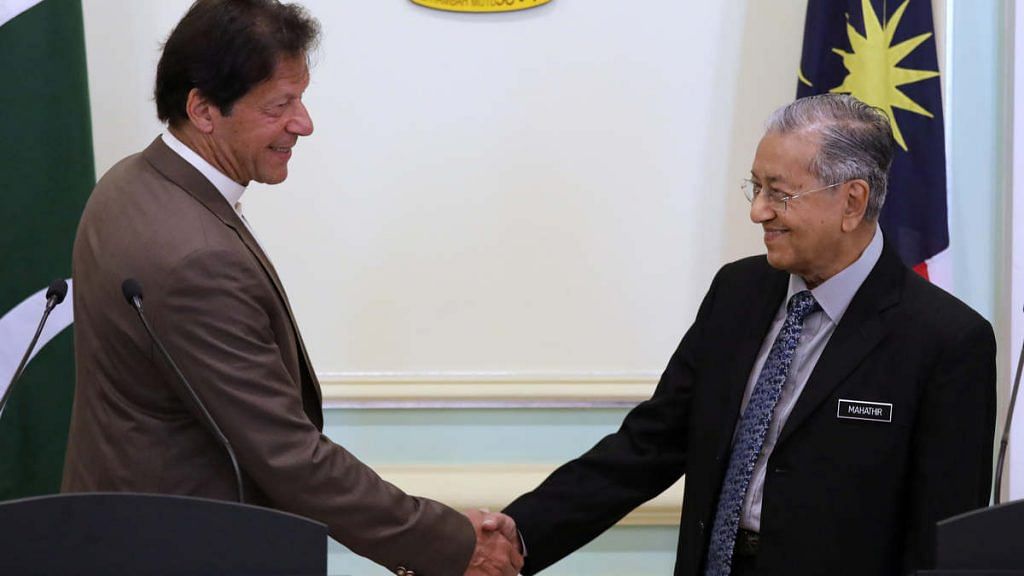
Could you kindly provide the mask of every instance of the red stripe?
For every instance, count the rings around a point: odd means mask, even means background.
[[[925,279],[929,281],[929,278],[927,262],[923,262],[913,267],[914,271]]]

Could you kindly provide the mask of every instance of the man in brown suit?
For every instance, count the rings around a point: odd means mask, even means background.
[[[301,8],[271,0],[198,0],[170,35],[158,66],[155,96],[159,117],[169,128],[146,149],[117,163],[98,183],[83,214],[74,249],[77,383],[63,483],[63,491],[126,491],[177,494],[232,500],[238,498],[232,465],[187,392],[154,347],[119,291],[124,278],[137,278],[145,288],[146,316],[235,450],[242,473],[246,501],[303,515],[327,523],[331,536],[350,549],[403,575],[515,574],[523,561],[508,540],[516,532],[509,518],[473,512],[464,515],[434,501],[405,494],[321,433],[323,423],[320,389],[279,277],[236,206],[248,182],[279,183],[287,177],[287,164],[298,138],[313,133],[313,124],[301,98],[309,82],[308,57],[319,36],[319,24]]]

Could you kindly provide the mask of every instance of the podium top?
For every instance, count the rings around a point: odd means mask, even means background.
[[[1020,551],[1020,537],[1024,523],[1024,501],[1015,501],[962,514],[937,523],[937,534],[936,567],[948,573],[958,570],[971,570],[970,574],[981,574],[985,571],[1014,571],[1010,572],[991,572],[1003,574],[1024,573],[1024,555]]]
[[[192,497],[133,493],[87,493],[36,497],[0,503],[0,573],[31,573],[93,575],[148,574],[156,576],[229,575],[284,575],[321,576],[326,574],[327,529],[325,525],[293,514],[255,506]]]

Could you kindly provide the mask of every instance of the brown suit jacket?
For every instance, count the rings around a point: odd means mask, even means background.
[[[247,228],[212,184],[157,138],[147,149],[116,164],[97,184],[82,215],[74,248],[73,263],[77,382],[63,481],[63,491],[126,491],[175,494],[234,500],[237,494],[231,463],[121,295],[121,282],[132,276],[145,288],[144,307],[150,322],[234,448],[243,473],[248,502],[292,512],[327,523],[331,536],[357,553],[394,570],[402,566],[427,575],[462,575],[475,546],[473,528],[461,514],[436,502],[407,495],[321,433],[323,423],[320,390],[278,276]]]

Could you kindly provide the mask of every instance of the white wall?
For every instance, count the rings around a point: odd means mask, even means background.
[[[660,370],[692,317],[715,270],[724,262],[763,250],[738,189],[769,111],[793,98],[806,2],[637,2],[556,0],[543,8],[508,15],[458,15],[427,10],[406,1],[313,0],[304,3],[323,24],[324,40],[307,99],[317,132],[297,147],[288,182],[276,187],[252,186],[244,199],[248,216],[283,277],[319,372],[427,372],[654,373]],[[188,7],[189,1],[85,0],[84,5],[98,172],[145,145],[159,132],[150,91],[160,42]]]
[[[1024,339],[1024,318],[1021,313],[1024,308],[1024,229],[1020,226],[1013,226],[1012,222],[1024,222],[1024,9],[1018,6],[1014,18],[1014,49],[1012,91],[1013,95],[1012,182],[1013,189],[1011,230],[1012,246],[1010,250],[1012,290],[1010,297],[1010,308],[1007,313],[1011,321],[1010,350],[1003,356],[1011,360],[1006,369],[1012,383]],[[1004,482],[1008,487],[1009,499],[1024,499],[1024,405],[1019,401],[1013,417],[1014,426],[1011,436],[1009,464],[1009,482]]]

